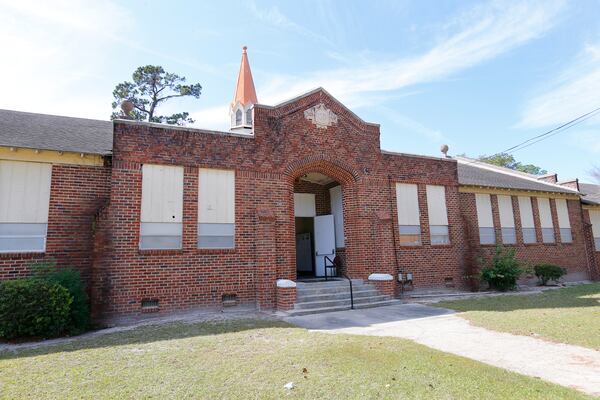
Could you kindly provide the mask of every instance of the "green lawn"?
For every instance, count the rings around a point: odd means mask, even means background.
[[[554,341],[578,345],[600,350],[600,284],[587,284],[549,291],[536,295],[505,296],[443,302],[434,305],[462,311],[459,315],[469,320],[475,325],[499,331],[509,332],[516,334],[537,336]]]
[[[288,398],[367,399],[371,398],[468,399],[542,399],[587,398],[575,391],[463,358],[437,351],[401,339],[314,333],[279,322],[247,320],[234,322],[186,324],[181,323],[137,329],[40,349],[0,354],[0,397],[13,399],[114,398],[140,398],[275,399]],[[288,392],[284,387],[287,382],[294,382],[295,388]]]

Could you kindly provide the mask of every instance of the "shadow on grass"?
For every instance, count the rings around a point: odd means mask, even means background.
[[[568,308],[573,308],[596,307],[600,306],[600,284],[586,284],[561,289],[549,290],[541,294],[529,295],[523,295],[503,296],[447,301],[436,303],[435,306],[442,307],[464,312],[469,311],[486,311],[505,312],[529,309]]]
[[[208,322],[173,322],[157,325],[146,325],[115,332],[105,332],[101,330],[92,332],[76,337],[59,339],[56,343],[48,342],[43,342],[28,344],[23,347],[16,346],[0,351],[0,361],[58,353],[110,347],[152,343],[161,341],[182,339],[201,336],[209,336],[236,333],[246,331],[273,328],[294,328],[289,324],[280,321],[248,319],[244,320],[214,321]]]

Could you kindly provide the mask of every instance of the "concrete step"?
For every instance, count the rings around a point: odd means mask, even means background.
[[[298,302],[294,304],[294,309],[316,309],[330,307],[347,306],[351,306],[351,300],[349,296],[347,298],[341,299],[318,301]],[[385,295],[377,295],[373,296],[354,298],[354,302],[355,306],[370,303],[377,303],[383,301],[390,300],[392,297]]]
[[[285,316],[289,317],[331,312],[339,311],[343,311],[350,310],[350,305],[345,306],[327,307],[312,309],[296,309],[285,312]],[[401,301],[396,299],[389,300],[372,303],[360,304],[355,304],[355,309],[373,308],[374,307],[387,306],[401,303]]]
[[[318,287],[314,286],[306,287],[297,287],[297,295],[309,296],[333,293],[341,293],[350,292],[350,288],[348,284],[344,285],[339,285],[328,287]],[[365,290],[376,290],[375,286],[371,284],[364,284],[360,285],[353,285],[353,292],[359,292]]]
[[[348,290],[346,291],[326,292],[315,294],[306,294],[302,292],[297,292],[297,298],[296,302],[320,301],[341,299],[350,298],[350,291]],[[374,296],[378,295],[380,293],[374,288],[367,288],[358,290],[356,288],[353,292],[355,298]]]
[[[326,288],[342,286],[349,286],[349,281],[345,279],[343,280],[326,281],[312,282],[296,282],[297,288],[302,289],[307,288]],[[360,286],[366,283],[361,279],[352,279],[353,286]]]

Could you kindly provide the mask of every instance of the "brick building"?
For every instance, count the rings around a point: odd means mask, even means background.
[[[245,48],[235,96],[231,106],[231,132],[220,132],[126,120],[107,122],[0,110],[0,280],[28,275],[31,264],[49,259],[79,268],[89,286],[96,319],[235,302],[253,304],[262,309],[287,309],[297,302],[296,281],[333,274],[372,283],[379,293],[390,298],[399,294],[398,274],[411,273],[414,288],[466,288],[481,256],[488,257],[498,243],[515,248],[519,257],[531,263],[550,262],[568,268],[567,280],[600,279],[600,187],[576,182],[559,183],[555,175],[536,177],[462,158],[431,157],[382,151],[378,124],[365,122],[321,88],[273,107],[258,103]]]

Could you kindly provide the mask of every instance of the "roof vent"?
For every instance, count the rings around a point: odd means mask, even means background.
[[[448,154],[449,146],[447,144],[443,144],[440,148],[440,150],[444,155],[445,157],[449,157],[448,156],[447,152]]]

